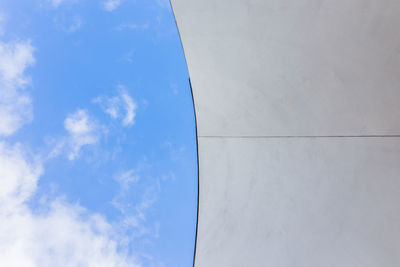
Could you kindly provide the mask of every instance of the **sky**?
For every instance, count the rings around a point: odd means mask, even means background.
[[[192,266],[195,233],[197,198],[197,179],[195,123],[186,63],[172,12],[168,0],[1,0],[0,6],[0,265],[9,267],[100,266],[177,266]]]

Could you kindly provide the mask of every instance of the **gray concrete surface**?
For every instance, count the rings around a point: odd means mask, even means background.
[[[276,267],[400,267],[400,2],[392,0],[341,0],[331,1],[309,0],[171,0],[181,36],[191,78],[196,110],[199,144],[200,191],[199,218],[195,267],[271,266]]]

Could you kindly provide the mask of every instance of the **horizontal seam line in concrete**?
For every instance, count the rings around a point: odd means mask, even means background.
[[[293,136],[289,135],[285,135],[265,136],[227,136],[219,135],[221,136],[214,135],[216,136],[206,135],[200,135],[197,137],[202,138],[227,138],[238,139],[242,138],[245,139],[260,138],[258,139],[267,138],[265,139],[272,138],[277,138],[275,139],[282,138],[400,138],[400,135],[296,135],[298,136],[293,135]]]

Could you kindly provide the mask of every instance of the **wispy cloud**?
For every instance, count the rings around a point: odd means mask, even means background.
[[[117,119],[119,117],[121,103],[120,105],[120,97],[109,97],[111,98],[105,97],[100,97],[95,100],[95,102],[100,103],[100,104],[103,109],[103,111],[113,118],[113,119]]]
[[[121,0],[107,0],[103,2],[103,9],[109,12],[113,11],[119,7],[122,2]]]
[[[4,34],[4,26],[6,19],[5,21],[5,17],[4,15],[0,10],[0,36]]]
[[[136,114],[135,112],[136,108],[136,104],[135,103],[131,97],[127,92],[123,91],[120,95],[123,101],[123,105],[125,110],[125,116],[122,121],[124,126],[126,126],[133,125]]]
[[[57,7],[65,0],[49,0],[53,7]]]
[[[146,223],[146,214],[156,201],[157,201],[160,190],[160,183],[157,179],[155,183],[144,188],[141,198],[138,203],[132,205],[131,195],[132,197],[133,192],[131,188],[131,184],[136,183],[140,180],[139,171],[137,170],[130,170],[117,176],[116,179],[120,186],[119,191],[110,203],[124,216],[120,223],[120,227],[125,233],[128,236],[132,239],[150,235],[157,238],[159,225],[157,222],[155,225],[150,225]]]
[[[128,30],[147,30],[150,26],[150,24],[148,23],[143,24],[129,23],[123,23],[116,27],[116,30],[120,31],[123,30],[127,29]]]
[[[156,201],[158,197],[158,193],[160,192],[160,184],[157,180],[157,183],[153,185],[148,187],[143,194],[141,202],[138,203],[135,208],[137,213],[137,215],[141,220],[145,220],[146,218],[145,213]]]
[[[74,17],[72,20],[71,24],[68,25],[65,29],[68,33],[72,33],[76,31],[81,28],[81,27],[83,24],[83,22],[81,18],[79,17]]]
[[[131,63],[133,63],[133,57],[135,52],[134,50],[130,50],[130,51],[124,54],[120,59],[120,61],[125,61]]]
[[[159,6],[163,8],[168,8],[168,9],[170,8],[170,4],[169,0],[157,0],[158,7]]]
[[[103,111],[108,114],[111,118],[116,119],[121,118],[123,126],[130,126],[134,124],[136,115],[137,104],[129,94],[127,90],[123,85],[119,85],[119,94],[113,97],[101,96],[94,99],[93,102],[99,104]]]
[[[77,31],[82,27],[84,23],[83,19],[79,16],[76,15],[71,17],[66,16],[62,14],[54,17],[54,25],[56,29],[63,31],[69,34],[73,33]]]
[[[175,83],[170,83],[170,87],[172,90],[173,94],[177,95],[178,93],[179,95],[179,88],[177,84]]]
[[[29,95],[26,91],[26,87],[30,82],[30,77],[25,74],[27,68],[33,65],[35,61],[34,54],[34,48],[29,41],[22,41],[5,43],[0,41],[0,124],[0,135],[7,136],[12,134],[25,124],[31,121],[33,117],[31,99]]]
[[[76,159],[78,156],[82,147],[84,146],[96,144],[99,140],[99,127],[93,118],[89,117],[88,110],[80,109],[75,112],[67,117],[64,122],[64,126],[68,133],[67,146],[68,144],[69,150],[68,159],[72,160]]]
[[[176,145],[172,143],[167,141],[162,145],[168,149],[170,155],[170,159],[173,161],[177,161],[183,157],[184,156],[183,152],[184,153],[186,149],[185,146],[181,145],[182,146],[176,146]]]
[[[63,4],[67,3],[72,4],[76,3],[77,2],[81,0],[48,0],[53,7],[56,8],[57,8]]]
[[[139,181],[139,176],[134,169],[132,169],[127,171],[126,171],[116,176],[115,179],[120,185],[123,192],[125,192],[128,190],[129,190],[131,184]]]

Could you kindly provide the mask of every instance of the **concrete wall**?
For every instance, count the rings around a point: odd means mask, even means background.
[[[199,218],[195,267],[237,267],[258,266],[285,267],[400,267],[400,1],[394,0],[171,0],[180,32],[192,83],[197,119],[199,150],[200,185]]]

